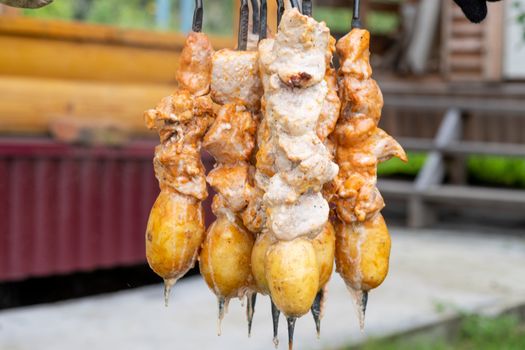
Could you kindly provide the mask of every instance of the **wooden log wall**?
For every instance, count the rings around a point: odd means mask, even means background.
[[[459,84],[455,83],[415,81],[407,81],[384,79],[379,75],[378,80],[384,95],[385,103],[381,125],[385,130],[397,137],[431,138],[436,134],[444,114],[449,108],[456,107],[461,109],[464,114],[464,127],[462,133],[462,139],[470,141],[525,144],[525,83],[508,83],[487,85],[482,83]]]
[[[135,133],[146,133],[143,123],[142,111],[153,106],[174,88],[179,55],[185,39],[185,35],[174,33],[161,33],[133,30],[125,30],[113,27],[69,22],[36,20],[19,16],[0,16],[0,133],[39,134],[46,133],[50,122],[56,118],[110,119],[124,124]],[[215,48],[232,47],[232,39],[211,38]]]

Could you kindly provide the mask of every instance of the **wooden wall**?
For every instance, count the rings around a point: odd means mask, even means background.
[[[145,109],[154,106],[160,98],[169,93],[174,87],[179,55],[185,40],[184,35],[175,33],[161,33],[132,30],[125,30],[107,26],[55,21],[44,21],[16,16],[0,16],[0,133],[47,133],[49,123],[56,118],[110,119],[123,123],[135,133],[144,133],[142,113]],[[231,39],[212,38],[215,48],[232,47]]]
[[[441,52],[442,72],[445,78],[452,81],[502,81],[503,35],[504,25],[503,21],[504,15],[504,3],[488,3],[489,9],[487,18],[481,24],[474,24],[469,22],[459,8],[452,0],[442,1],[442,35]]]

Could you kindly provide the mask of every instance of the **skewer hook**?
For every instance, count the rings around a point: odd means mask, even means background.
[[[351,26],[353,28],[362,28],[362,24],[360,18],[360,0],[354,0],[353,12],[353,16]]]
[[[241,0],[239,19],[238,43],[238,49],[243,51],[247,49],[248,28],[249,26],[249,11],[248,0]]]
[[[201,0],[195,0],[195,8],[193,18],[192,27],[192,31],[195,32],[200,32],[202,31],[203,19],[203,1]]]
[[[277,0],[277,25],[279,26],[283,13],[285,9],[284,5],[284,1],[282,0]]]

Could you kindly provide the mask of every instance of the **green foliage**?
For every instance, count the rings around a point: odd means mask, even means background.
[[[31,9],[24,9],[22,13],[26,16],[39,18],[46,19],[71,19],[73,16],[73,10],[72,1],[56,0],[51,4],[37,10]]]
[[[525,42],[525,9],[522,3],[518,1],[514,1],[516,2],[513,2],[513,11],[517,13],[515,19],[517,23],[521,28],[522,32],[522,38]]]
[[[520,326],[518,318],[511,316],[503,316],[495,318],[484,317],[477,315],[470,315],[463,321],[458,342],[461,346],[460,349],[500,350],[500,349],[513,350],[521,350],[525,348],[525,329]]]
[[[117,26],[123,28],[128,28],[157,30],[155,20],[156,0],[92,0],[87,8],[86,13],[82,14],[86,22]],[[204,30],[215,35],[232,35],[233,31],[233,0],[221,0],[221,1],[206,2],[206,10],[204,18]],[[52,4],[41,9],[35,10],[24,10],[24,15],[37,18],[47,19],[74,20],[75,16],[75,2],[72,0],[55,0]],[[174,31],[178,31],[180,27],[180,12],[179,14],[180,1],[190,1],[188,0],[171,0],[171,6],[172,12],[169,25],[170,30]]]
[[[363,345],[364,346],[358,348],[361,350],[453,350],[446,343],[428,339],[414,339],[408,340],[398,339],[393,341],[377,340],[371,340]]]
[[[336,9],[327,7],[315,7],[313,13],[314,18],[319,21],[325,21],[329,28],[334,32],[338,32],[343,33],[347,32],[350,28],[351,21],[352,17],[352,12],[350,8],[340,8]]]
[[[467,162],[468,172],[471,181],[493,185],[500,185],[512,187],[525,187],[525,160],[516,158],[510,158],[490,156],[470,156]]]
[[[390,13],[377,11],[372,11],[367,16],[367,26],[369,27],[372,34],[386,34],[390,33],[396,29],[399,25],[399,17]]]
[[[345,33],[349,31],[352,17],[352,11],[350,6],[346,8],[315,7],[313,15],[317,21],[325,21],[332,32]],[[398,16],[384,12],[373,11],[367,14],[367,28],[374,34],[380,34],[389,33],[396,29],[399,23],[399,19]]]
[[[519,188],[525,188],[525,159],[504,157],[488,156],[471,156],[466,159],[467,172],[470,183],[492,186],[503,186]],[[409,160],[406,164],[397,159],[393,159],[378,166],[378,175],[383,176],[395,176],[397,175],[415,177],[422,167],[426,159],[426,155],[422,153],[408,153]]]
[[[419,171],[422,167],[426,159],[426,155],[423,153],[414,153],[408,152],[408,163],[405,163],[398,159],[394,158],[384,163],[379,164],[378,169],[378,174],[381,176],[404,175],[409,176],[416,176]]]
[[[501,316],[493,318],[477,315],[466,315],[460,326],[459,333],[456,339],[449,340],[440,338],[420,336],[421,337],[402,338],[391,340],[371,340],[358,348],[364,350],[403,350],[407,349],[414,350],[521,350],[525,348],[525,329],[516,317],[512,316]]]

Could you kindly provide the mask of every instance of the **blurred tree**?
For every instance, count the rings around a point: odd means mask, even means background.
[[[82,20],[80,21],[86,20],[93,2],[93,0],[77,0],[74,2],[73,9],[73,18],[76,20]]]
[[[55,1],[51,4],[37,11],[24,10],[23,13],[28,16],[49,19],[76,20],[117,26],[125,28],[157,29],[155,22],[156,0],[100,0],[65,0],[63,1]],[[215,0],[205,2],[204,30],[215,35],[233,35],[233,0]],[[180,24],[179,10],[181,2],[191,0],[170,0],[172,11],[168,28],[172,31],[180,30]]]
[[[24,14],[28,16],[49,19],[75,20],[112,25],[125,28],[158,29],[155,24],[155,12],[156,0],[77,0],[71,1],[64,0],[55,2],[37,11],[24,10]],[[217,35],[233,35],[233,0],[214,0],[205,2],[204,27],[205,32]],[[174,31],[179,31],[180,16],[179,11],[181,1],[191,1],[189,0],[170,0],[172,12],[170,17],[169,30]]]

